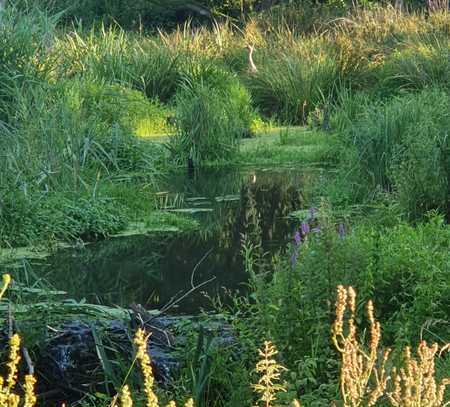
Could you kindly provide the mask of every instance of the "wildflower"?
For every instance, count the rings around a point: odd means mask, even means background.
[[[20,339],[19,335],[15,334],[10,338],[10,346],[9,361],[7,365],[9,371],[7,379],[7,394],[9,394],[11,390],[15,385],[17,380],[17,368],[21,358],[19,354],[20,346]]]
[[[299,231],[296,231],[295,235],[294,233],[294,243],[295,245],[299,245],[301,242],[301,236]]]
[[[37,399],[35,394],[35,390],[36,378],[32,375],[29,375],[25,376],[25,383],[24,387],[25,391],[24,402],[24,407],[34,407],[36,403]],[[125,406],[128,407],[130,406]]]
[[[341,353],[342,361],[340,372],[340,387],[345,406],[359,407],[363,405],[370,407],[375,405],[377,401],[384,393],[389,379],[386,375],[385,367],[390,353],[389,349],[383,352],[379,368],[376,367],[379,356],[378,350],[381,339],[381,330],[380,323],[374,319],[373,303],[369,301],[367,311],[371,333],[368,352],[366,352],[362,344],[358,343],[356,324],[356,291],[351,287],[345,288],[339,285],[337,289],[336,312],[336,319],[332,329],[332,338],[336,348]],[[347,308],[350,315],[346,322],[345,315]],[[348,329],[343,329],[346,324]]]
[[[311,207],[309,211],[309,219],[312,220],[316,218],[316,216],[317,210],[313,207]]]
[[[185,407],[194,407],[194,402],[192,398],[191,398],[185,403]]]
[[[411,348],[406,346],[405,353],[405,368],[400,369],[400,374],[395,368],[393,372],[393,379],[394,387],[393,391],[387,393],[388,398],[392,405],[396,407],[410,406],[427,407],[439,407],[443,406],[446,387],[450,385],[450,377],[444,379],[438,384],[435,377],[435,358],[439,351],[439,347],[436,343],[429,347],[426,342],[422,341],[419,345],[417,352],[418,360],[414,359],[411,354]]]
[[[306,237],[310,232],[310,228],[309,223],[305,222],[302,222],[301,227],[301,231],[303,236]]]
[[[265,407],[270,407],[272,402],[276,400],[276,394],[281,391],[286,391],[285,387],[274,382],[279,381],[282,371],[287,370],[277,362],[274,357],[278,352],[272,342],[266,341],[262,350],[259,350],[259,354],[261,359],[256,366],[256,371],[262,375],[257,384],[253,385],[255,391],[260,394],[259,402],[263,402]]]
[[[176,405],[175,401],[170,401],[167,405],[166,407],[176,407]]]
[[[123,387],[120,395],[121,407],[131,407],[133,406],[133,402],[131,396],[130,390],[128,385],[124,385]]]
[[[147,341],[148,337],[145,336],[145,330],[139,329],[135,336],[134,342],[137,346],[137,358],[140,362],[141,367],[144,378],[144,388],[147,399],[146,407],[158,407],[158,399],[156,395],[153,390],[154,379],[151,365],[151,361],[147,351]]]

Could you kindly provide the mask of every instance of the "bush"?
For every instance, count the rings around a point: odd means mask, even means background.
[[[351,193],[354,200],[360,200],[379,190],[396,194],[405,213],[414,219],[424,215],[430,209],[447,210],[447,201],[450,190],[449,153],[450,146],[447,132],[450,125],[450,99],[448,93],[437,89],[429,89],[416,94],[402,96],[382,104],[368,105],[355,123],[348,122],[348,128],[340,133],[340,142],[338,149],[345,152],[343,156],[346,169],[340,172],[353,189]]]
[[[170,147],[176,161],[181,164],[185,164],[188,157],[192,158],[196,165],[207,161],[222,160],[228,160],[232,158],[237,147],[238,141],[249,132],[252,120],[252,114],[250,97],[246,91],[239,83],[236,78],[222,70],[210,66],[196,71],[192,71],[186,74],[182,89],[176,97],[176,124],[178,128],[177,134],[171,138]]]

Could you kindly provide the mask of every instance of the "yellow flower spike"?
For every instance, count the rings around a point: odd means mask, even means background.
[[[9,286],[11,282],[11,276],[8,274],[3,274],[2,278],[3,282],[3,286],[0,292],[0,299],[1,299]]]
[[[137,354],[136,356],[140,363],[144,379],[144,387],[147,400],[146,407],[158,407],[158,399],[156,395],[153,390],[154,378],[152,369],[151,364],[151,360],[148,354],[147,348],[147,344],[148,336],[146,336],[145,331],[139,328],[135,336],[134,342],[137,347]]]
[[[11,393],[8,397],[8,407],[18,407],[20,402],[20,398],[18,395]]]
[[[25,378],[24,393],[25,391],[24,402],[24,407],[34,407],[36,403],[37,399],[35,394],[35,390],[36,378],[32,375],[26,375]]]
[[[259,403],[262,403],[266,407],[272,406],[272,402],[276,400],[276,396],[278,392],[287,392],[284,386],[277,383],[280,379],[282,372],[287,370],[277,362],[274,358],[278,353],[275,346],[269,341],[265,341],[263,349],[259,350],[260,360],[256,366],[256,372],[262,375],[257,384],[252,386],[255,392],[259,394]]]
[[[133,406],[133,402],[131,397],[131,393],[128,385],[124,385],[121,392],[120,397],[120,406],[123,407],[131,407]]]
[[[166,407],[176,407],[176,405],[175,401],[170,401],[167,405]]]
[[[10,340],[10,346],[9,361],[7,365],[9,370],[8,376],[6,381],[7,385],[6,393],[9,394],[11,390],[15,385],[17,380],[17,368],[21,358],[19,354],[20,348],[20,344],[21,340],[18,334],[14,334]]]
[[[185,404],[185,407],[194,407],[194,401],[191,397]]]

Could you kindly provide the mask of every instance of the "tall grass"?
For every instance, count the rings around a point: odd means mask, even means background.
[[[172,137],[170,146],[176,160],[181,164],[186,164],[189,157],[196,165],[211,161],[220,161],[232,159],[240,139],[250,132],[252,114],[249,94],[232,75],[213,66],[200,64],[191,68],[191,72],[185,76],[184,84],[176,99],[176,121],[178,129],[177,134]]]
[[[295,44],[292,48],[271,56],[255,75],[251,75],[248,79],[248,85],[257,106],[268,116],[273,116],[283,123],[298,124],[304,124],[310,112],[318,106],[326,104],[339,80],[339,73],[337,65],[334,59],[326,49],[316,48],[296,49]]]
[[[447,92],[437,89],[429,89],[417,94],[402,96],[382,104],[368,105],[357,121],[348,124],[347,129],[343,131],[340,137],[342,142],[338,148],[345,151],[349,170],[353,175],[346,179],[355,187],[355,197],[370,193],[376,190],[395,192],[404,211],[413,218],[419,217],[429,210],[434,209],[447,210],[447,202],[449,191],[449,140],[446,132],[450,124],[449,107],[450,97]]]
[[[69,76],[87,76],[96,80],[100,80],[127,85],[142,92],[150,99],[157,98],[166,103],[174,94],[179,76],[177,55],[159,42],[154,40],[132,35],[127,35],[125,31],[117,27],[102,28],[100,29],[93,28],[88,34],[75,32],[58,39],[55,46],[56,52],[60,59],[60,77]]]

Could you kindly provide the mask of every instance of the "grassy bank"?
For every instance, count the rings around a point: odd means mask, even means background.
[[[344,19],[317,20],[314,33],[304,32],[288,18],[294,10],[285,10],[281,16],[274,11],[253,15],[241,29],[228,22],[220,23],[211,28],[186,25],[157,35],[125,31],[118,27],[62,29],[60,18],[35,8],[17,9],[10,7],[4,13],[1,26],[2,80],[0,103],[3,157],[0,187],[2,191],[1,236],[2,245],[21,245],[49,239],[99,238],[121,230],[131,219],[123,215],[132,203],[122,201],[119,183],[129,190],[126,179],[138,173],[141,182],[150,186],[146,201],[151,201],[151,191],[161,173],[176,168],[185,168],[189,159],[197,166],[235,161],[241,138],[263,129],[267,123],[308,125],[316,135],[316,128],[325,128],[338,137],[299,137],[289,130],[280,132],[280,144],[292,145],[287,156],[277,147],[259,144],[255,150],[243,142],[241,154],[248,162],[321,161],[344,157],[354,173],[362,161],[371,160],[386,167],[377,157],[385,150],[374,151],[380,142],[360,134],[360,142],[352,138],[359,121],[364,128],[381,127],[386,119],[398,134],[389,144],[393,154],[404,142],[408,128],[400,123],[412,103],[417,105],[416,121],[428,115],[422,100],[433,97],[433,105],[448,99],[449,76],[448,13],[404,14],[390,8],[356,9]],[[337,202],[357,202],[370,198],[374,189],[397,193],[407,215],[416,218],[433,208],[444,210],[448,192],[448,161],[445,157],[448,145],[437,129],[432,141],[417,141],[417,148],[407,152],[388,170],[396,175],[370,175],[370,192],[355,188],[336,198]],[[254,44],[257,73],[249,74],[245,44]],[[420,169],[422,179],[412,183],[405,178],[412,166]],[[162,134],[172,134],[166,148],[149,140]],[[433,166],[415,157],[434,154]],[[412,196],[421,197],[416,205],[407,200]],[[390,113],[390,108],[399,110],[389,119],[383,116]],[[77,201],[83,202],[83,210],[73,209]],[[442,196],[436,199],[432,196],[438,189]],[[423,134],[429,130],[414,127]],[[439,180],[429,173],[437,171]]]

